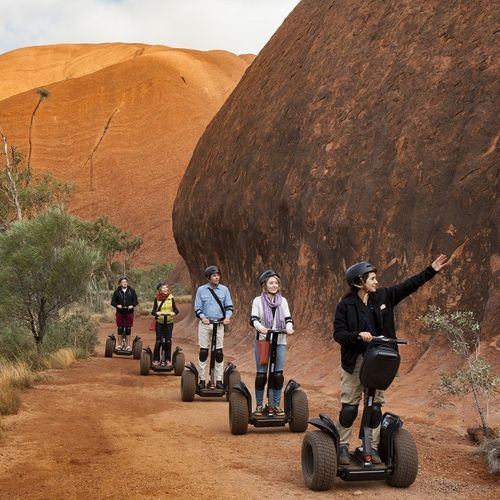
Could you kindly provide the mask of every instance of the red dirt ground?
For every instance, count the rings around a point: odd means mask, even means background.
[[[455,423],[457,411],[451,404],[420,409],[417,417],[414,405],[408,405],[399,388],[405,381],[403,377],[388,394],[387,407],[400,414],[416,440],[419,451],[420,467],[416,482],[407,490],[394,489],[381,482],[348,483],[337,480],[331,492],[312,492],[303,483],[300,461],[300,449],[303,436],[280,429],[250,429],[245,436],[231,436],[228,424],[228,404],[223,399],[182,402],[180,398],[180,378],[172,375],[139,376],[139,362],[130,358],[103,358],[104,338],[115,330],[112,324],[103,324],[99,332],[101,343],[96,357],[76,363],[67,370],[49,372],[41,383],[22,394],[23,405],[20,414],[3,418],[0,445],[0,499],[74,499],[89,498],[112,499],[190,498],[255,499],[264,497],[326,499],[336,494],[344,498],[365,495],[375,498],[401,499],[499,498],[499,483],[488,474],[482,459]],[[308,394],[311,417],[321,411],[335,417],[338,411],[338,378],[336,374],[321,377],[313,370],[297,374],[292,367],[304,365],[299,339],[291,338],[286,377],[297,377]],[[226,340],[226,361],[235,361],[244,381],[253,386],[252,363],[248,345],[229,334]],[[193,322],[185,320],[175,325],[173,346],[180,345],[186,353],[186,361],[196,360],[197,346]],[[134,333],[141,335],[145,344],[152,344],[152,334],[146,330],[150,319],[138,318]]]

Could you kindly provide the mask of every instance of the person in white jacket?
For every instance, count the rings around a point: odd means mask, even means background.
[[[255,415],[262,415],[263,411],[264,390],[267,382],[269,383],[269,399],[266,411],[271,415],[283,416],[284,412],[280,405],[284,380],[283,373],[287,350],[287,334],[278,334],[278,340],[274,375],[271,380],[267,381],[267,371],[268,365],[266,359],[260,359],[259,341],[269,341],[267,334],[269,330],[286,330],[288,335],[294,333],[293,322],[287,300],[280,294],[281,282],[279,275],[272,270],[266,270],[259,278],[262,293],[253,300],[250,321],[251,326],[256,329],[255,353],[256,365],[255,392],[256,396],[256,406]]]

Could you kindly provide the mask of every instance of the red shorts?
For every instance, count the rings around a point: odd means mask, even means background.
[[[133,312],[129,312],[123,313],[116,312],[116,323],[117,327],[121,327],[130,328],[133,326],[134,314]]]

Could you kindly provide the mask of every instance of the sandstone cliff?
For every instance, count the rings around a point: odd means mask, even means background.
[[[179,260],[171,230],[171,211],[177,188],[196,143],[210,120],[236,85],[250,62],[226,51],[199,51],[138,44],[101,44],[97,45],[61,45],[20,49],[0,56],[0,128],[12,143],[27,155],[28,131],[31,115],[38,101],[37,88],[46,87],[51,95],[37,109],[32,130],[32,163],[34,174],[50,171],[55,177],[76,182],[77,190],[70,209],[79,215],[91,219],[100,214],[107,214],[112,222],[131,232],[142,236],[145,243],[136,259],[141,264]]]
[[[406,301],[399,311],[400,335],[417,336],[422,329],[416,318],[431,303],[452,309],[473,309],[481,323],[485,337],[496,335],[499,316],[500,255],[498,241],[498,40],[498,12],[492,0],[473,2],[409,1],[357,1],[347,2],[303,0],[266,45],[200,139],[178,191],[174,209],[174,233],[180,254],[185,258],[194,284],[202,281],[202,266],[213,262],[221,266],[233,293],[240,327],[246,323],[252,297],[258,293],[257,277],[263,269],[272,268],[281,273],[299,330],[331,337],[333,309],[345,290],[344,269],[354,261],[369,260],[378,265],[380,285],[391,285],[423,269],[441,252],[454,256],[454,265]]]

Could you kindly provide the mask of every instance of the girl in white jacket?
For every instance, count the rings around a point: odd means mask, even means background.
[[[280,294],[281,281],[279,275],[272,270],[267,270],[260,275],[259,283],[263,292],[253,300],[250,320],[250,324],[256,329],[255,355],[257,371],[255,381],[256,405],[255,415],[262,415],[263,409],[264,390],[267,380],[267,360],[261,360],[258,345],[258,341],[270,340],[266,337],[269,330],[286,330],[287,334],[294,334],[293,323],[287,300]],[[280,406],[281,395],[284,381],[283,372],[287,349],[286,334],[279,334],[278,340],[274,376],[269,382],[269,398],[267,412],[271,415],[283,416],[284,412]]]

